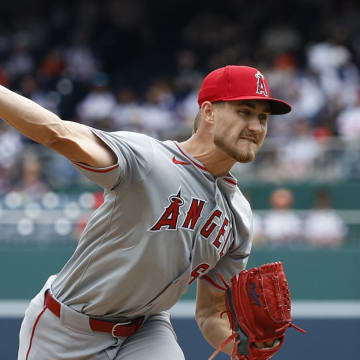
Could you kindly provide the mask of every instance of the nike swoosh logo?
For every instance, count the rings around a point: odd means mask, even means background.
[[[177,157],[173,156],[172,160],[174,164],[183,165],[190,165],[191,163],[186,161],[182,161],[175,158]]]

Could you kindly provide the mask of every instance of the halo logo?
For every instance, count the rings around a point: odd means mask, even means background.
[[[255,76],[257,79],[257,86],[256,93],[262,95],[268,96],[268,95],[265,84],[264,79],[264,75],[258,71],[255,75]]]

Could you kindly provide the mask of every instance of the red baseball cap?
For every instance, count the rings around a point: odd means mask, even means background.
[[[282,100],[270,97],[270,90],[265,76],[257,69],[252,67],[244,66],[229,65],[210,72],[204,79],[198,94],[198,102],[200,107],[204,101],[214,102],[219,101],[252,100],[264,100],[269,101],[271,108],[271,114],[284,114],[291,111],[291,107],[289,104]]]

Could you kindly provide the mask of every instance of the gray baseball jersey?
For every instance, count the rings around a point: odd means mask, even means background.
[[[92,129],[116,154],[118,161],[116,165],[103,169],[95,168],[79,163],[75,164],[85,176],[105,189],[105,202],[92,214],[73,255],[60,272],[52,284],[52,293],[63,303],[80,312],[106,319],[125,318],[155,314],[172,307],[197,277],[204,276],[214,284],[219,284],[218,271],[228,280],[245,267],[251,246],[252,218],[250,206],[238,188],[236,181],[231,175],[214,178],[206,168],[183,149],[180,144],[170,141],[161,142],[145,135],[128,132],[116,132],[110,133]]]

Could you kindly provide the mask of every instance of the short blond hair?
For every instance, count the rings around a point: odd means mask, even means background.
[[[196,132],[198,128],[201,117],[201,111],[199,110],[194,120],[193,129],[193,133],[197,133]]]
[[[201,110],[199,110],[194,120],[193,129],[193,133],[196,133],[197,129],[198,129],[201,118]],[[217,101],[212,104],[216,106],[221,105],[222,105],[226,102],[224,101]]]

